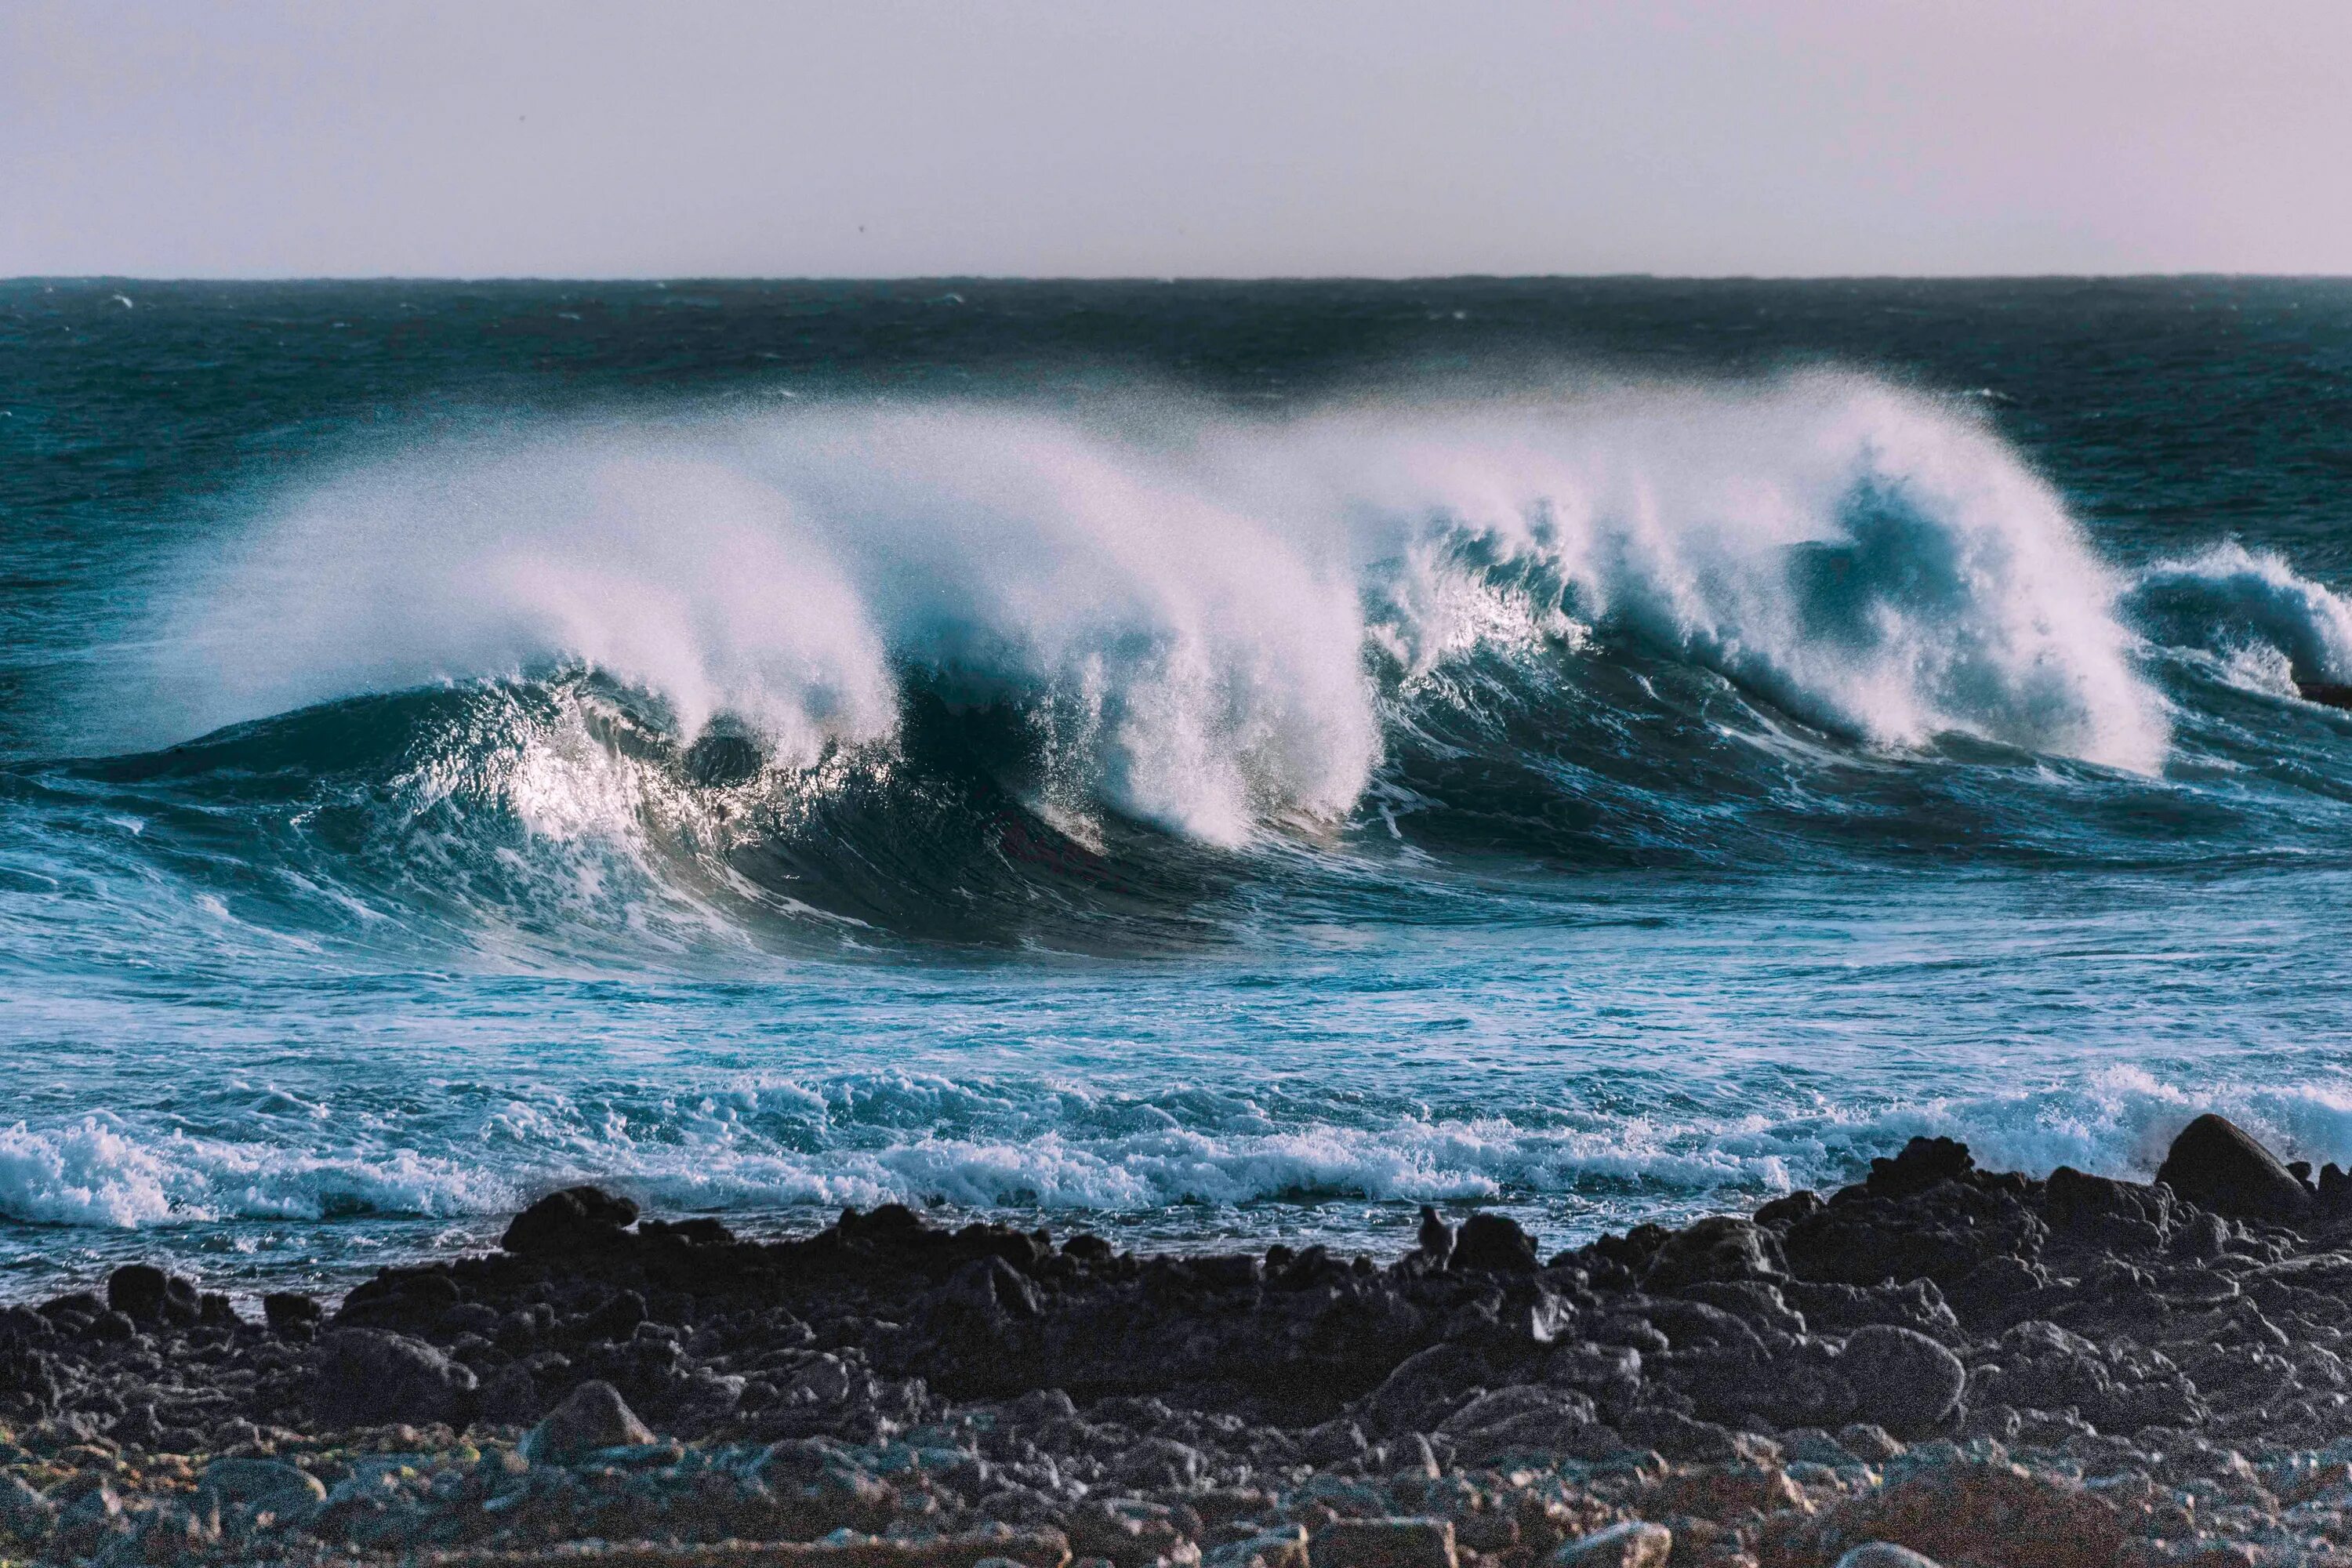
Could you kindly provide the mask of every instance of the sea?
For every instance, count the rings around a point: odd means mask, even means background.
[[[1853,1179],[1916,1134],[1962,1138],[1988,1166],[2147,1176],[2192,1114],[2219,1109],[2295,1159],[2352,1161],[2352,280],[2288,279],[1687,281],[1629,279],[1408,281],[169,282],[33,279],[0,288],[0,1298],[37,1298],[144,1258],[233,1293],[344,1288],[379,1267],[489,1246],[520,1205],[583,1181],[766,1237],[884,1203],[1172,1251],[1315,1243],[1385,1258],[1407,1246],[1421,1206],[1508,1214],[1551,1248]]]

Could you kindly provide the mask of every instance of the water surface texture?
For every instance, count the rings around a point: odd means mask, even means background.
[[[2301,1157],[2352,1160],[2346,910],[2352,874],[2352,715],[2315,700],[2352,675],[2352,284],[2337,281],[1692,283],[1616,281],[1374,284],[0,284],[0,1293],[29,1295],[121,1257],[170,1255],[215,1285],[341,1284],[382,1262],[480,1241],[538,1191],[587,1179],[759,1232],[892,1199],[1171,1247],[1281,1236],[1393,1251],[1422,1202],[1503,1207],[1549,1244],[1845,1179],[1920,1131],[1965,1137],[1989,1164],[2144,1173],[2195,1110],[2218,1106]]]

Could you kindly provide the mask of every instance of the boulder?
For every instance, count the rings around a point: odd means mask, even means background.
[[[520,1450],[531,1463],[564,1465],[600,1449],[651,1446],[659,1440],[632,1411],[611,1383],[593,1380],[583,1384],[524,1436]]]
[[[264,1296],[262,1303],[265,1320],[270,1329],[281,1336],[300,1335],[315,1330],[323,1316],[321,1304],[310,1295],[295,1292],[273,1292]]]
[[[278,1523],[309,1520],[319,1512],[326,1500],[326,1489],[318,1479],[285,1460],[232,1456],[207,1464],[198,1479],[198,1510],[229,1515],[242,1514],[249,1521],[266,1518]]]
[[[1905,1547],[1885,1542],[1870,1542],[1848,1550],[1837,1561],[1835,1568],[1939,1568],[1934,1560]]]
[[[1913,1137],[1895,1157],[1873,1159],[1865,1186],[1874,1195],[1897,1197],[1922,1193],[1945,1181],[1966,1181],[1975,1173],[1975,1163],[1968,1144],[1945,1137]]]
[[[1704,1218],[1668,1237],[1652,1258],[1643,1282],[1648,1290],[1661,1291],[1700,1283],[1723,1282],[1786,1276],[1788,1269],[1779,1237],[1751,1221],[1728,1215]]]
[[[141,1325],[170,1323],[184,1326],[197,1322],[202,1312],[199,1294],[190,1282],[168,1276],[163,1269],[150,1265],[135,1264],[118,1268],[109,1277],[107,1289],[108,1306]]]
[[[199,1476],[199,1491],[210,1493],[229,1504],[298,1495],[323,1502],[327,1490],[317,1478],[285,1460],[264,1458],[233,1456],[216,1459],[206,1465]]]
[[[1671,1531],[1660,1524],[1631,1520],[1563,1543],[1549,1557],[1553,1568],[1664,1568],[1673,1552],[1674,1541]]]
[[[1841,1500],[1808,1521],[1781,1548],[1790,1560],[1831,1560],[1831,1553],[1853,1541],[1898,1544],[1933,1560],[1998,1563],[2006,1568],[2074,1568],[2117,1563],[2128,1535],[2124,1519],[2106,1497],[2065,1476],[2036,1473],[1996,1458],[1920,1467],[1875,1493],[1861,1493]]]
[[[1953,1352],[1916,1331],[1885,1325],[1873,1325],[1856,1331],[1848,1339],[1837,1365],[1846,1385],[1853,1390],[1862,1413],[1874,1424],[1900,1435],[1930,1432],[1949,1415],[1958,1401],[1966,1383],[1966,1370]]]
[[[1460,1228],[1449,1264],[1454,1269],[1523,1273],[1535,1273],[1541,1267],[1533,1242],[1518,1225],[1506,1216],[1480,1212],[1468,1217]]]
[[[638,1211],[635,1202],[584,1184],[555,1192],[531,1205],[512,1221],[499,1243],[507,1251],[529,1255],[551,1256],[610,1247],[636,1219]]]
[[[1265,1531],[1215,1548],[1202,1559],[1206,1568],[1310,1568],[1306,1533],[1301,1526],[1294,1524]]]
[[[2175,1140],[2157,1174],[2157,1181],[2196,1206],[2233,1217],[2287,1222],[2305,1217],[2314,1206],[2313,1196],[2272,1153],[2241,1128],[2216,1113],[2198,1116]]]
[[[1308,1556],[1316,1568],[1457,1568],[1457,1556],[1452,1521],[1437,1518],[1343,1519],[1326,1525],[1312,1537]]]
[[[46,1540],[55,1527],[59,1506],[29,1485],[22,1478],[12,1473],[0,1474],[0,1529],[19,1542],[30,1543]]]
[[[320,1339],[314,1359],[313,1399],[320,1419],[330,1426],[458,1422],[476,1386],[475,1373],[429,1343],[397,1333],[373,1329],[345,1329]]]

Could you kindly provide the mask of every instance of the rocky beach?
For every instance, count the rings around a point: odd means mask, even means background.
[[[1417,1248],[1388,1262],[1276,1247],[1260,1256],[1133,1257],[1092,1236],[933,1226],[900,1206],[857,1214],[797,1240],[743,1242],[709,1219],[665,1222],[593,1187],[554,1193],[516,1217],[497,1254],[384,1271],[336,1303],[275,1294],[260,1322],[161,1268],[126,1266],[88,1289],[0,1314],[0,1522],[13,1552],[56,1561],[728,1563],[837,1568],[1469,1568],[1972,1564],[1987,1568],[2329,1562],[2352,1553],[2351,1183],[2282,1163],[2230,1122],[2208,1115],[2182,1132],[2152,1185],[2058,1169],[2044,1180],[1981,1171],[1959,1143],[1918,1139],[1856,1185],[1666,1230],[1649,1226],[1548,1258],[1507,1219],[1426,1215]]]

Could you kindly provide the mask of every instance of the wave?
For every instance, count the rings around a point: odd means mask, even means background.
[[[1833,1188],[1918,1134],[1960,1137],[1987,1166],[2044,1174],[2060,1164],[2148,1180],[2173,1134],[2201,1110],[2221,1110],[2292,1154],[2318,1161],[2352,1157],[2352,1094],[2333,1083],[2221,1088],[2123,1066],[2047,1088],[1831,1105],[1792,1087],[1714,1115],[1494,1106],[1471,1114],[1237,1089],[1115,1094],[1055,1082],[866,1072],[805,1081],[775,1079],[650,1096],[610,1089],[488,1097],[453,1127],[418,1103],[198,1133],[96,1114],[60,1127],[0,1129],[0,1216],[101,1230],[244,1221],[500,1218],[540,1191],[585,1179],[618,1187],[665,1211],[775,1214],[896,1202],[962,1211],[1038,1215],[1065,1225],[1195,1211],[1204,1237],[1235,1234],[1234,1211],[1345,1202],[1539,1204],[1549,1223],[1582,1228],[1759,1202],[1800,1187]]]
[[[1862,379],[1820,374],[1751,387],[1629,388],[1559,401],[1364,407],[1266,424],[1165,406],[1095,417],[949,405],[525,431],[497,446],[431,450],[358,469],[289,500],[224,570],[202,576],[167,639],[170,710],[226,722],[355,693],[580,663],[657,699],[689,740],[720,720],[741,726],[779,767],[890,740],[916,679],[953,705],[1010,701],[1039,730],[1071,798],[1228,845],[1283,816],[1331,819],[1354,806],[1378,764],[1390,706],[1473,654],[1535,656],[1612,633],[1714,670],[1839,734],[1898,746],[1951,732],[2143,771],[2163,756],[2162,706],[2134,673],[2113,604],[2119,587],[2053,492],[1972,413]]]
[[[2231,542],[2217,545],[2184,559],[2158,563],[2137,573],[2126,602],[2136,619],[2151,637],[2167,647],[2198,649],[2217,656],[2250,676],[2252,684],[2292,694],[2299,688],[2342,686],[2352,679],[2352,603],[2295,572],[2283,557]]]
[[[1386,844],[1606,866],[1738,865],[1890,848],[2068,856],[2135,819],[2117,853],[2212,841],[2216,809],[2167,781],[2181,737],[2218,747],[2165,661],[2200,658],[2200,679],[2287,697],[2352,675],[2352,607],[2282,561],[2232,545],[2128,572],[2104,563],[2062,501],[1974,409],[1846,374],[1731,385],[1617,385],[1570,395],[1359,405],[1271,421],[1141,400],[1088,414],[946,404],[571,423],[432,446],[297,484],[229,552],[187,566],[163,609],[146,725],[228,725],[172,749],[0,778],[2,789],[81,817],[54,836],[67,861],[92,854],[86,818],[129,821],[226,916],[251,906],[249,867],[268,867],[312,929],[558,949],[589,930],[679,952],[792,933],[855,943],[883,934],[1101,946],[1194,939],[1218,924],[1203,909],[1255,876],[1395,904],[1395,871],[1328,853]],[[2260,735],[2228,742],[2266,767]]]

